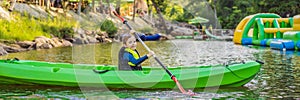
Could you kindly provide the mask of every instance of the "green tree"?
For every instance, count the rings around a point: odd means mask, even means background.
[[[278,14],[283,17],[287,17],[288,13],[290,18],[291,17],[295,15],[300,14],[300,4],[299,0],[290,0],[286,1],[282,0],[217,0],[216,3],[217,12],[218,18],[223,28],[225,28],[234,29],[241,20],[245,17],[253,14],[260,13],[274,13]]]

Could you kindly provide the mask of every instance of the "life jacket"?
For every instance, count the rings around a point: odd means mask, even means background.
[[[140,56],[137,50],[132,50],[128,48],[122,47],[119,52],[119,61],[118,66],[119,70],[142,70],[142,68],[140,64],[138,65],[136,65],[131,62],[128,61],[130,60],[123,58],[124,54],[125,53],[127,52],[131,54],[135,59],[139,59],[140,57]]]

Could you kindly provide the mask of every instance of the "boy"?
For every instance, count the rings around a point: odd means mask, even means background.
[[[119,59],[118,66],[119,70],[142,70],[142,66],[140,64],[150,57],[154,55],[154,52],[152,51],[151,50],[148,54],[141,57],[136,49],[137,44],[136,39],[133,35],[129,34],[125,34],[122,36],[122,40],[123,46],[120,50],[119,53]]]

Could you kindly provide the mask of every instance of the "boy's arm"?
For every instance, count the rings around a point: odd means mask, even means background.
[[[133,57],[134,56],[128,53],[124,53],[124,58],[127,58],[128,60],[129,61],[136,65],[139,65],[140,64],[147,59],[149,58],[146,56],[146,55],[142,57],[138,58],[140,59],[136,59]]]

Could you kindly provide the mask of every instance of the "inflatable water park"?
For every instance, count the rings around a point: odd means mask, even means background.
[[[294,17],[285,18],[281,18],[279,15],[271,13],[257,13],[259,14],[250,15],[244,18],[237,26],[234,33],[233,42],[237,44],[247,45],[251,45],[268,46],[273,49],[284,50],[299,50],[300,46],[300,15],[292,16]]]

